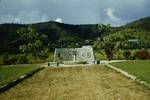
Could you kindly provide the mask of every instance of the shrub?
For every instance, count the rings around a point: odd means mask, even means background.
[[[2,55],[2,64],[5,65],[9,62],[9,59],[7,54],[3,54],[5,55]]]
[[[54,53],[50,52],[52,53],[48,53],[48,59],[47,57],[46,61],[49,62],[54,60]]]
[[[123,52],[123,56],[128,60],[131,59],[131,52],[128,50]]]
[[[18,64],[24,64],[29,62],[29,61],[26,56],[27,55],[8,55],[10,56],[6,55],[3,55],[2,58],[2,64],[5,65]]]
[[[150,53],[146,50],[141,50],[143,51],[139,51],[135,53],[135,58],[145,60],[146,59],[150,59]]]
[[[96,61],[97,60],[106,60],[106,57],[105,52],[101,51],[97,52],[95,52]]]
[[[114,55],[113,59],[117,60],[121,60],[125,59],[123,55],[123,51],[121,50],[114,50]]]
[[[9,65],[18,63],[17,62],[17,57],[15,56],[9,56],[8,58],[8,55],[3,55],[2,59],[4,60],[2,60],[4,65]]]
[[[25,64],[29,63],[29,60],[26,55],[19,55],[17,58],[17,63],[20,64]]]
[[[1,55],[0,57],[0,65],[4,64],[3,63],[3,60]]]

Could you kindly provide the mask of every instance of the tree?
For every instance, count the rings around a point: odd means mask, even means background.
[[[105,49],[105,53],[107,57],[107,58],[109,61],[113,59],[113,51],[110,49]]]
[[[113,59],[113,52],[115,44],[112,42],[113,43],[109,42],[106,42],[104,46],[105,53],[109,61]]]
[[[34,30],[32,26],[28,26],[27,28],[21,28],[18,30],[17,31],[17,32],[22,43],[21,44],[19,47],[19,50],[23,53],[28,54],[26,53],[30,53],[36,58],[43,55],[47,53],[48,50],[46,46],[44,46],[44,42],[47,40],[47,36],[43,34],[43,35],[40,34],[36,32],[35,28]]]
[[[61,32],[59,36],[58,43],[61,45],[58,47],[75,47],[75,43],[77,42],[77,40],[76,42],[77,38],[78,37],[72,36],[69,34],[65,32]]]
[[[98,24],[98,29],[100,33],[103,33],[108,32],[112,29],[111,28],[110,24],[105,25],[103,24]]]

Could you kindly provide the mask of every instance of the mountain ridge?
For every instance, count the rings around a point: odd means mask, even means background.
[[[68,42],[72,42],[70,41],[76,42],[80,42],[82,43],[86,41],[84,40],[94,40],[98,37],[101,37],[102,35],[107,33],[108,32],[104,32],[100,31],[98,24],[92,24],[80,25],[76,25],[61,23],[56,22],[52,21],[47,21],[49,22],[43,22],[31,24],[12,24],[14,23],[6,24],[0,24],[0,41],[1,45],[0,48],[0,52],[10,52],[12,47],[8,45],[13,41],[17,40],[18,38],[17,32],[16,31],[22,27],[28,27],[28,25],[32,25],[38,33],[42,34],[46,34],[48,37],[48,43],[52,44],[50,45],[54,45],[56,46],[54,47],[59,47],[58,43],[60,39],[65,39],[63,38],[68,37]],[[145,17],[127,24],[123,26],[117,27],[110,27],[111,31],[112,29],[113,31],[109,33],[112,33],[126,29],[130,28],[133,29],[139,30],[150,31],[150,17]],[[13,44],[17,49],[18,47],[18,45],[20,44]],[[56,43],[58,45],[55,45]]]

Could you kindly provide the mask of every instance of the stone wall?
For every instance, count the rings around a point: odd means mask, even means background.
[[[90,46],[84,46],[81,48],[63,48],[55,49],[54,60],[54,62],[63,63],[65,61],[71,61],[80,62],[84,62],[86,61],[88,63],[92,63],[96,60],[95,59],[93,51],[93,48]]]

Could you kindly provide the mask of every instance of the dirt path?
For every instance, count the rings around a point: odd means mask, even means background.
[[[114,71],[103,66],[95,66],[91,67],[82,67],[62,68],[46,68],[43,70],[37,73],[30,78],[27,79],[16,86],[5,92],[1,94],[0,95],[0,100],[150,100],[150,90],[147,89],[131,80],[130,80],[118,73],[114,72]]]

